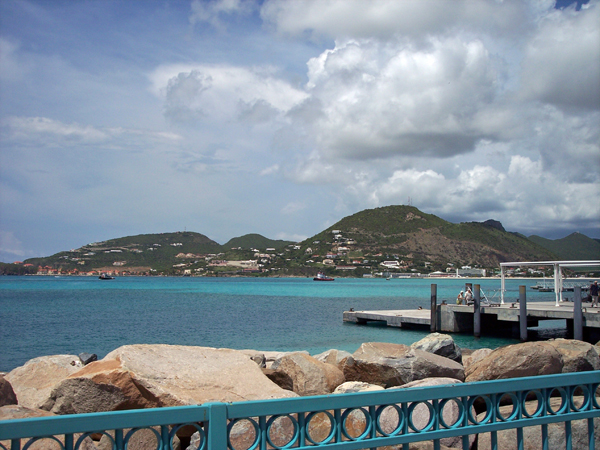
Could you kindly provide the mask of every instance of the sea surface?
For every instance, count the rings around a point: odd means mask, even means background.
[[[426,336],[429,332],[394,328],[378,325],[359,325],[342,322],[342,312],[351,308],[358,310],[411,309],[430,307],[431,283],[437,283],[438,301],[453,302],[466,282],[478,283],[489,297],[500,288],[500,279],[467,280],[463,279],[337,279],[333,282],[315,282],[308,278],[195,278],[173,277],[120,277],[107,281],[92,277],[0,276],[0,371],[9,371],[35,357],[57,354],[95,353],[100,358],[120,346],[128,344],[157,343],[271,351],[305,350],[314,355],[332,348],[354,352],[362,343],[375,341],[410,344]],[[527,285],[527,301],[554,301],[554,293],[542,293],[529,289],[535,280],[507,280],[506,301],[516,301],[519,285]],[[466,335],[453,335],[457,344],[464,348],[496,347],[518,342],[513,339],[484,336],[479,339]]]

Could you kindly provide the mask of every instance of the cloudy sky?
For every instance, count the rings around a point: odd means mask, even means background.
[[[577,231],[600,238],[600,1],[556,7],[554,0],[511,1],[491,0],[328,0],[60,1],[0,0],[0,262],[48,255],[96,241],[129,235],[189,230],[199,232],[221,243],[243,234],[258,233],[273,239],[299,240],[314,235],[346,216],[368,208],[408,203],[452,222],[498,220],[509,230],[556,239]]]

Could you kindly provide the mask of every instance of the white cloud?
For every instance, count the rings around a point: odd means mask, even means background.
[[[291,2],[284,0],[267,0],[260,11],[264,20],[273,24],[279,32],[294,35],[302,35],[308,31],[316,35],[327,35],[337,38],[351,36],[361,38],[375,37],[384,40],[399,35],[406,36],[418,41],[427,36],[449,33],[466,24],[475,29],[497,34],[505,34],[522,29],[527,7],[519,2],[498,2],[482,0],[458,0],[450,2],[443,0],[430,0],[425,2],[417,0],[375,0],[367,2],[359,0],[308,0],[301,2]]]
[[[226,65],[168,65],[158,67],[150,76],[153,92],[165,100],[165,115],[176,121],[196,121],[200,118],[207,120],[233,120],[241,116],[254,114],[254,119],[260,121],[274,112],[285,113],[308,97],[306,93],[296,88],[277,76],[275,69],[268,67],[241,67]],[[262,111],[255,111],[260,107]]]
[[[522,94],[525,98],[536,100],[568,108],[600,109],[600,25],[600,5],[595,3],[580,11],[569,9],[565,11],[554,11],[542,18],[535,34],[526,47],[522,77]]]
[[[433,39],[429,48],[423,50],[407,45],[403,41],[381,42],[372,40],[352,41],[337,43],[334,49],[326,51],[308,62],[308,88],[313,100],[318,99],[321,111],[313,115],[312,133],[319,150],[331,158],[368,159],[401,155],[448,156],[472,151],[478,140],[495,137],[499,130],[493,123],[481,119],[483,113],[495,99],[497,77],[487,51],[480,40],[464,41],[452,38],[444,41]]]
[[[250,0],[194,0],[191,4],[191,12],[189,20],[192,25],[205,22],[210,24],[220,31],[224,31],[226,27],[224,20],[225,16],[230,16],[238,14],[244,15],[249,13],[254,9],[255,5],[254,1]]]
[[[80,145],[94,145],[111,142],[115,145],[122,146],[133,143],[140,140],[151,141],[176,142],[182,139],[180,135],[166,131],[151,131],[135,129],[106,127],[102,128],[74,123],[65,123],[45,117],[18,117],[10,116],[3,119],[1,123],[3,139],[16,143],[32,143],[40,147],[56,146],[69,147]]]

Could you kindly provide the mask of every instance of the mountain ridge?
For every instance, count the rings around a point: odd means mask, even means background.
[[[488,268],[497,268],[500,262],[566,259],[552,240],[506,231],[500,221],[491,219],[484,222],[466,222],[455,224],[407,205],[393,205],[361,211],[343,218],[330,227],[299,243],[269,239],[257,233],[248,234],[231,239],[222,245],[202,234],[190,231],[129,236],[88,244],[74,250],[61,252],[47,257],[27,259],[22,266],[28,266],[28,271],[18,272],[33,273],[38,266],[72,273],[96,271],[118,271],[135,274],[181,274],[185,272],[205,275],[231,271],[231,261],[237,262],[239,271],[267,274],[309,274],[320,268],[331,270],[332,266],[351,266],[356,276],[376,270],[384,260],[401,260],[403,270],[418,271],[444,270],[465,265]],[[591,247],[600,243],[596,240],[575,233],[563,239],[563,245],[570,246],[575,238]],[[0,273],[8,273],[3,263]]]

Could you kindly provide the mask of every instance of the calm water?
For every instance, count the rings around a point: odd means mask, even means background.
[[[35,357],[54,354],[96,353],[101,358],[120,345],[140,343],[159,343],[276,351],[307,350],[313,355],[332,348],[354,352],[363,342],[376,341],[410,344],[427,335],[426,331],[402,330],[374,325],[362,326],[342,323],[342,312],[351,308],[358,310],[429,308],[432,280],[339,279],[331,283],[317,283],[305,278],[174,278],[126,277],[104,282],[92,277],[35,277],[0,277],[0,371],[8,371]],[[490,338],[475,339],[465,335],[454,335],[459,346],[467,348],[495,347],[516,342],[510,339]],[[438,286],[438,302],[444,300],[453,301],[464,286],[465,280],[435,280]],[[511,280],[507,282],[507,299],[518,298],[518,284],[533,285],[535,281]],[[474,281],[487,293],[500,288],[500,279]],[[553,293],[541,293],[528,289],[527,301],[554,300]]]

